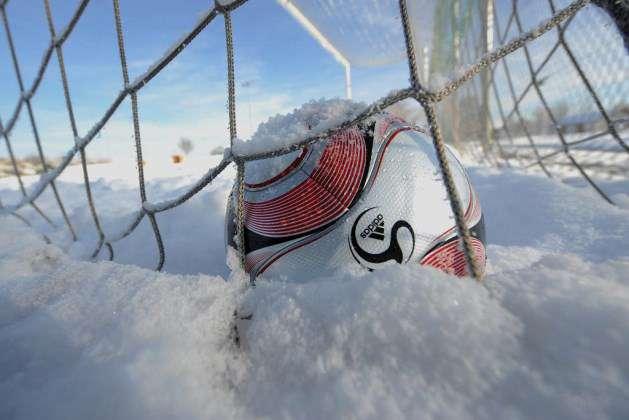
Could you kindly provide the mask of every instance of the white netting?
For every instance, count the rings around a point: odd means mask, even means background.
[[[352,65],[365,66],[374,66],[392,63],[404,60],[406,56],[403,31],[400,22],[397,0],[346,0],[339,2],[324,0],[290,0],[340,52]],[[355,48],[358,44],[362,48]],[[435,3],[430,1],[425,4]]]

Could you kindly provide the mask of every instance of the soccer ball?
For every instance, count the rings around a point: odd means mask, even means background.
[[[363,124],[351,127],[324,141],[287,155],[270,159],[248,162],[245,171],[245,270],[254,278],[260,275],[285,277],[293,281],[303,281],[332,274],[337,270],[353,267],[372,271],[388,264],[420,264],[434,267],[458,276],[467,275],[467,266],[432,142],[424,131],[388,114],[379,114]],[[463,167],[449,148],[447,156],[465,213],[465,220],[473,235],[472,241],[478,266],[485,270],[484,226],[480,203]],[[226,218],[226,237],[230,246],[235,247],[235,200],[232,196]]]

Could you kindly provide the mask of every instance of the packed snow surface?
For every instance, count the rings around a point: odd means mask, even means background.
[[[0,220],[0,419],[314,418],[606,418],[629,419],[629,210],[608,205],[589,190],[514,171],[479,168],[470,170],[483,204],[487,226],[489,265],[484,286],[418,266],[394,267],[362,275],[348,274],[304,284],[261,279],[255,289],[247,289],[245,277],[224,265],[223,217],[231,176],[221,178],[183,206],[158,216],[167,249],[166,274],[145,269],[156,262],[150,229],[144,220],[137,232],[115,246],[116,260],[137,265],[84,261],[95,240],[78,169],[71,166],[57,182],[81,237],[74,245],[27,213],[37,230],[8,215]],[[139,206],[135,180],[112,167],[93,165],[93,188],[106,230],[121,226]],[[149,197],[164,200],[191,184],[201,172],[182,166],[173,179],[148,178]],[[234,346],[232,323],[235,310],[254,317],[239,322],[241,348]],[[0,191],[7,202],[20,197],[7,180],[1,180]],[[48,191],[40,199],[40,206],[52,209],[53,198]],[[615,199],[627,198],[626,182],[616,189]],[[57,245],[46,245],[39,232],[45,232]]]

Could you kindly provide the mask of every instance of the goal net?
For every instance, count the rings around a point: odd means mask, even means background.
[[[6,147],[10,175],[15,177],[20,193],[19,201],[1,201],[1,211],[29,222],[20,212],[29,207],[49,224],[63,224],[70,238],[76,239],[78,235],[55,181],[75,158],[80,161],[89,213],[99,237],[90,255],[115,258],[115,243],[131,235],[145,218],[149,221],[158,252],[157,270],[162,269],[166,255],[157,215],[186,203],[233,163],[237,169],[232,205],[236,208],[239,254],[243,259],[243,200],[245,162],[291,153],[388,109],[403,114],[413,122],[426,124],[435,148],[454,217],[472,275],[479,279],[473,256],[470,233],[464,221],[460,201],[445,157],[444,144],[448,142],[492,165],[538,170],[548,176],[586,184],[613,205],[612,197],[598,181],[599,177],[625,176],[629,164],[627,138],[629,123],[629,44],[626,24],[628,8],[625,2],[576,0],[443,0],[438,2],[425,0],[278,0],[345,68],[345,96],[352,97],[352,70],[406,62],[408,71],[393,91],[331,128],[315,129],[306,136],[287,140],[284,146],[249,152],[238,146],[237,108],[243,105],[239,100],[233,17],[249,6],[247,0],[216,0],[199,18],[195,25],[135,78],[131,79],[125,41],[128,30],[118,0],[112,0],[111,13],[123,86],[86,131],[81,131],[76,119],[76,111],[63,48],[73,38],[90,0],[81,0],[66,21],[59,25],[49,0],[43,0],[49,41],[43,51],[18,51],[19,43],[12,34],[11,0],[0,0],[0,14],[10,63],[20,92],[14,99],[2,94],[2,102],[14,100],[11,113],[0,116],[0,135]],[[154,201],[146,192],[139,96],[201,33],[218,24],[224,27],[227,112],[224,123],[229,129],[224,158],[180,194],[164,201]],[[115,112],[125,106],[130,110],[139,191],[137,211],[129,224],[105,232],[99,211],[99,198],[93,195],[88,156],[92,142],[106,128]],[[33,103],[50,68],[56,68],[74,144],[57,163],[50,164],[45,153],[44,136],[38,130],[38,111]],[[14,128],[20,119],[25,119],[31,129],[41,173],[38,181],[27,187],[14,150]],[[32,79],[25,78],[21,60],[26,56],[39,63]],[[54,196],[56,208],[40,208],[36,201],[48,189]]]

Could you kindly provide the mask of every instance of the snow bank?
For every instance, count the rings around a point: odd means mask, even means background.
[[[243,279],[235,273],[229,282],[218,276],[161,274],[125,264],[77,262],[54,245],[45,245],[40,236],[13,217],[0,219],[0,419],[170,418],[628,418],[629,407],[629,211],[608,206],[587,189],[578,189],[543,178],[510,171],[478,169],[470,171],[483,202],[490,246],[486,287],[421,267],[396,267],[356,276],[348,274],[307,284],[261,280],[255,289],[243,292]],[[171,272],[195,272],[202,254],[214,264],[225,259],[220,230],[228,181],[212,185],[191,202],[161,217]],[[126,215],[123,204],[138,191],[101,179],[93,188],[102,202],[120,206],[116,218]],[[151,242],[148,227],[133,234],[116,255],[153,262],[154,250],[139,245]],[[190,179],[152,180],[152,193],[159,196],[173,193]],[[236,349],[230,337],[234,310],[253,313],[252,321],[239,321],[242,347]],[[87,212],[79,223],[90,224]],[[212,273],[229,272],[214,266]],[[73,220],[83,213],[73,209]]]
[[[629,380],[629,364],[625,356],[629,341],[626,324],[629,319],[629,261],[591,265],[574,256],[544,256],[530,267],[488,277],[487,283],[493,294],[473,283],[418,269],[394,269],[357,279],[332,279],[328,282],[303,286],[264,284],[255,293],[253,310],[257,318],[247,332],[247,353],[252,365],[247,391],[254,412],[274,417],[285,417],[340,418],[622,418],[629,412],[627,384]]]

